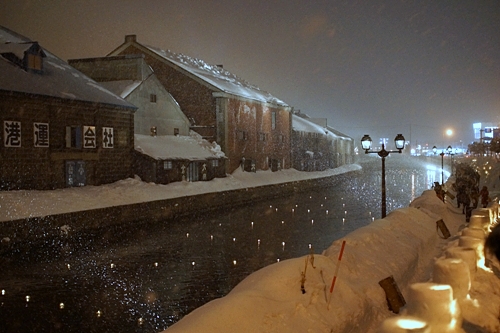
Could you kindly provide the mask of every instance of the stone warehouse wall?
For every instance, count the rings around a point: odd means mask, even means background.
[[[40,96],[36,97],[20,94],[0,94],[0,124],[4,126],[4,121],[11,122],[17,122],[21,124],[20,147],[6,147],[3,142],[0,146],[0,190],[21,189],[32,190],[30,189],[44,190],[66,187],[65,161],[80,160],[85,162],[86,180],[86,185],[99,185],[109,183],[132,176],[133,122],[133,109],[126,110],[105,105],[97,105],[85,102],[65,100]],[[66,147],[66,126],[95,126],[96,132],[96,148],[84,148]],[[48,124],[49,144],[44,147],[34,147],[34,123],[41,123]],[[104,149],[101,135],[103,127],[112,127],[114,131],[114,149]],[[3,133],[2,140],[6,141],[6,134]]]

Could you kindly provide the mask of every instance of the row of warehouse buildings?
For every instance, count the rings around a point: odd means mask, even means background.
[[[0,121],[3,141],[0,147],[0,190],[27,189],[52,189],[65,187],[106,184],[137,175],[146,181],[164,184],[176,181],[202,181],[225,176],[240,168],[246,171],[269,170],[276,171],[286,168],[308,171],[324,170],[352,162],[354,146],[351,138],[328,126],[325,119],[313,119],[266,92],[230,73],[221,66],[212,66],[198,59],[140,44],[134,35],[127,35],[124,42],[106,56],[98,58],[74,59],[66,62],[49,52],[36,42],[0,26]]]

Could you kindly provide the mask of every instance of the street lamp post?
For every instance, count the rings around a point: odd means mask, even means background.
[[[452,151],[453,149],[451,145],[450,144],[447,148],[447,152],[450,156],[450,175],[454,174],[453,173],[453,156]]]
[[[444,156],[445,154],[443,150],[439,155],[441,156],[441,185],[445,184],[444,183],[444,170],[443,172],[444,164]],[[435,155],[437,151],[437,147],[435,146],[434,145],[432,149],[434,153]]]
[[[372,143],[372,140],[369,135],[365,134],[361,140],[362,147],[365,151],[365,154],[371,153],[375,153],[382,158],[382,175],[381,179],[382,185],[381,183],[382,197],[382,206],[381,210],[382,218],[386,218],[386,196],[385,173],[385,158],[391,153],[401,153],[404,148],[405,143],[405,139],[402,134],[398,134],[395,139],[395,145],[397,150],[389,151],[385,150],[385,145],[383,142],[381,151],[370,151]]]

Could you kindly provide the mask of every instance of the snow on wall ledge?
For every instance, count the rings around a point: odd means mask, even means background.
[[[169,328],[167,333],[184,332],[327,332],[373,332],[384,319],[392,315],[388,308],[384,292],[377,282],[392,275],[404,295],[411,283],[428,280],[433,260],[443,241],[436,233],[436,221],[443,217],[451,232],[456,232],[460,223],[447,212],[446,207],[436,196],[434,191],[425,191],[416,202],[418,208],[410,207],[393,211],[385,219],[377,220],[365,227],[355,230],[344,238],[336,241],[320,255],[314,255],[314,266],[308,265],[304,287],[305,293],[301,293],[301,273],[304,269],[306,257],[290,259],[266,267],[250,275],[239,284],[225,297],[212,301],[197,309]],[[329,291],[338,260],[340,248],[344,239],[346,244],[334,290],[331,295]]]

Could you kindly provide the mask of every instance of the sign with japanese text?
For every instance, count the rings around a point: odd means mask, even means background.
[[[21,122],[17,121],[4,121],[4,143],[5,147],[21,147]]]
[[[114,139],[113,128],[111,127],[103,127],[102,132],[102,142],[103,148],[114,148]]]
[[[96,148],[96,135],[95,126],[83,126],[84,130],[84,143],[83,148]]]
[[[85,161],[78,161],[66,161],[66,184],[68,187],[79,186],[86,186],[86,176]]]
[[[35,122],[33,127],[34,135],[34,146],[37,147],[49,147],[49,124],[47,123],[37,123]]]

